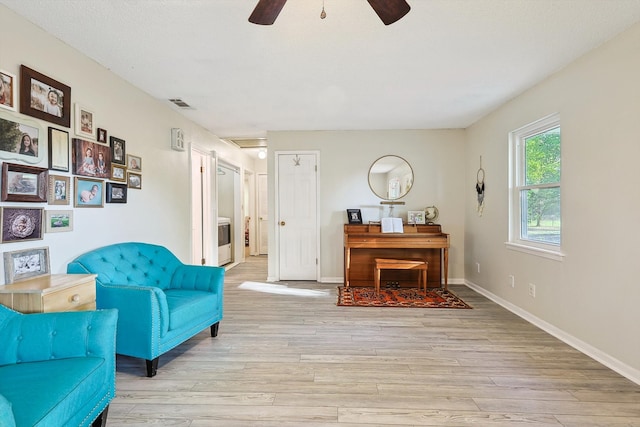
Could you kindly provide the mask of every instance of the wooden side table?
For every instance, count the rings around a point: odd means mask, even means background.
[[[97,274],[56,274],[40,276],[5,285],[0,285],[0,303],[14,310],[24,313],[34,313],[68,311],[96,310],[96,288],[95,281]]]

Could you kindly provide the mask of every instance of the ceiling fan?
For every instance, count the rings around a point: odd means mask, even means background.
[[[399,20],[410,11],[410,5],[404,0],[367,0],[373,9],[385,25],[389,25]],[[249,22],[261,25],[272,25],[275,21],[287,0],[259,0],[257,5],[249,18]]]

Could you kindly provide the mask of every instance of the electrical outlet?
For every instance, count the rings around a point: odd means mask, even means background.
[[[509,275],[509,283],[512,288],[516,287],[515,286],[515,279],[514,275]]]
[[[529,295],[534,298],[536,297],[536,285],[531,283],[529,283]]]
[[[478,262],[476,262],[477,270],[478,273],[480,273],[480,263]]]

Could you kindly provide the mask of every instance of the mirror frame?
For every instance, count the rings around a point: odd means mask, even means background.
[[[407,160],[402,157],[395,155],[390,154],[382,156],[376,159],[371,165],[368,172],[368,183],[370,188],[374,195],[382,199],[387,201],[391,201],[398,200],[405,196],[409,193],[413,186],[415,175],[413,169],[411,165]],[[405,163],[409,169],[411,173],[410,183],[407,188],[403,191],[396,197],[390,197],[386,194],[380,195],[376,190],[372,184],[372,170],[380,160],[390,157],[396,158]]]

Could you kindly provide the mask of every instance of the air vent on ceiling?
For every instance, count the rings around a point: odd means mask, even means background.
[[[182,98],[173,98],[168,100],[180,108],[186,108],[191,109],[192,107],[181,99]]]

